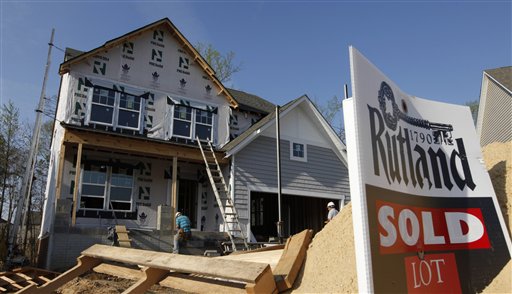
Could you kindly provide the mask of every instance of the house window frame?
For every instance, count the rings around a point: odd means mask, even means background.
[[[110,207],[111,197],[111,187],[118,187],[118,185],[112,185],[112,181],[113,167],[106,164],[105,181],[103,185],[96,183],[84,183],[88,185],[104,186],[104,191],[103,196],[83,195],[84,176],[86,171],[85,170],[85,164],[81,165],[80,186],[77,209],[81,210],[92,211],[105,211],[124,212],[128,213],[134,211],[134,205],[135,177],[133,169],[131,174],[132,181],[131,190],[130,201],[124,201],[114,200],[117,202],[130,203],[130,207],[129,210],[119,209],[114,209]],[[81,200],[83,196],[88,197],[103,198],[103,208],[94,208],[82,207]]]
[[[197,133],[197,127],[198,125],[205,126],[209,126],[210,128],[210,134],[208,138],[206,138],[213,142],[213,130],[215,114],[213,112],[205,110],[197,109],[195,109],[194,114],[195,114],[194,123],[194,138],[198,136]],[[206,119],[210,119],[211,121],[209,125],[208,122],[197,121],[198,117],[201,117],[201,112],[204,112],[211,115],[211,117],[206,117]],[[204,141],[207,139],[199,138],[200,141]]]
[[[86,125],[93,124],[103,125],[112,127],[114,130],[118,129],[123,129],[137,131],[141,132],[142,123],[143,119],[144,99],[138,95],[133,94],[129,92],[120,91],[106,87],[96,85],[91,87],[92,90],[89,95],[88,100],[88,109],[85,122]],[[113,108],[113,113],[112,122],[108,123],[100,121],[96,121],[91,118],[93,111],[92,112],[93,105],[107,106]],[[110,91],[114,92],[114,105],[110,105],[96,102],[93,101],[94,93],[96,89]],[[133,112],[138,114],[137,127],[124,126],[119,124],[119,115],[120,111],[126,111]],[[129,95],[139,99],[139,109],[130,109],[125,107],[121,107],[121,95]]]
[[[301,141],[293,140],[294,141],[290,141],[290,160],[300,161],[303,162],[307,162],[307,145],[306,143]],[[294,146],[295,144],[302,145],[303,147],[303,156],[298,156],[294,155]]]
[[[198,108],[184,105],[174,105],[172,109],[172,123],[171,127],[172,131],[172,137],[182,138],[186,139],[195,140],[197,135],[196,131],[198,125],[205,126],[210,126],[211,129],[209,138],[212,142],[214,141],[213,137],[215,133],[214,131],[216,115],[214,112],[203,109]],[[175,133],[174,129],[175,125],[175,120],[190,122],[190,135],[186,136],[180,135]],[[189,110],[190,110],[191,117],[190,120],[182,119],[175,116],[177,107],[183,108]],[[201,115],[197,113],[206,112],[211,114],[211,124],[206,123],[201,121],[197,121],[199,115]],[[206,139],[200,138],[200,141],[206,141]]]

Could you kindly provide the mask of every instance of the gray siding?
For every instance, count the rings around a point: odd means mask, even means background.
[[[480,145],[483,146],[495,142],[507,142],[512,140],[512,96],[493,81],[487,78],[487,88],[484,89],[486,97],[485,105],[480,133]]]
[[[347,196],[345,201],[349,201],[349,189],[348,170],[331,149],[311,145],[307,145],[307,162],[290,160],[290,154],[289,141],[281,140],[281,165],[282,189],[290,189],[303,191],[302,195],[307,196],[309,192],[335,194]],[[248,218],[249,200],[248,186],[255,186],[265,188],[277,188],[276,151],[275,139],[267,137],[260,136],[235,155],[235,183],[234,188],[236,205],[241,218]]]

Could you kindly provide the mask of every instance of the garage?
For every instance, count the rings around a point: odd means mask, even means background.
[[[305,229],[312,229],[315,233],[321,230],[327,217],[327,203],[331,201],[335,203],[338,210],[340,201],[329,198],[310,197],[306,196],[288,195],[284,194],[282,197],[282,218],[284,223],[283,227],[284,231],[283,233],[285,237],[295,234]],[[272,237],[277,237],[277,230],[276,223],[278,220],[278,198],[277,193],[253,192],[251,194],[250,220],[252,233],[258,242],[267,242]]]

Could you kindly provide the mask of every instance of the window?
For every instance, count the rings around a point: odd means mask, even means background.
[[[82,182],[79,209],[96,210],[132,211],[132,197],[134,180],[133,177],[133,170],[129,168],[113,167],[97,164],[85,164],[82,175]]]
[[[179,136],[189,138],[191,137],[191,129],[192,113],[191,108],[183,106],[175,106],[174,113],[174,121],[173,134]]]
[[[110,194],[110,201],[112,205],[110,208],[117,210],[131,211],[131,202],[132,196],[133,180],[132,169],[121,168],[117,168],[113,167],[111,175]]]
[[[141,98],[137,96],[132,95],[125,93],[120,93],[120,100],[118,118],[118,125],[124,127],[132,128],[137,129],[139,128],[139,121]]]
[[[142,105],[141,101],[141,97],[101,87],[94,87],[92,94],[90,112],[88,123],[92,123],[106,125],[116,128],[120,128],[136,130],[140,130],[140,121]]]
[[[176,105],[174,109],[173,132],[173,136],[181,137],[189,139],[195,139],[196,136],[203,140],[208,138],[212,141],[214,113],[212,112],[180,105]]]
[[[114,110],[115,98],[115,91],[101,88],[94,88],[92,99],[90,121],[109,125],[113,125]]]
[[[80,204],[80,208],[103,209],[105,205],[105,191],[107,175],[105,166],[93,165],[86,165],[83,170],[82,183],[81,195]]]
[[[306,162],[307,160],[307,151],[306,144],[294,142],[290,142],[290,159],[293,160],[302,161]]]
[[[197,109],[196,112],[196,120],[195,131],[197,137],[198,135],[199,139],[202,139],[204,140],[208,138],[208,139],[212,140],[212,136],[213,114],[210,112],[202,110]]]

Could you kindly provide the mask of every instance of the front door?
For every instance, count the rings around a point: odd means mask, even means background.
[[[198,203],[197,198],[198,200],[197,190],[198,182],[194,180],[189,180],[179,179],[178,204],[178,211],[190,218],[192,228],[197,228],[197,207]]]

